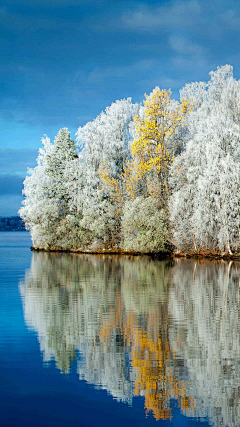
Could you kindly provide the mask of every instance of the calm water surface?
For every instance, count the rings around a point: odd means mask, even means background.
[[[239,309],[240,263],[186,260],[162,261],[142,257],[33,253],[29,250],[31,243],[28,232],[1,232],[0,237],[0,403],[1,409],[0,426],[59,426],[156,426],[240,426],[240,360]]]

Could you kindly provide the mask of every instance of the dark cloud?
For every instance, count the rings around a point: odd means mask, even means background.
[[[23,182],[24,178],[16,175],[0,175],[0,196],[9,195],[21,195],[23,187]]]
[[[4,217],[11,216],[15,216],[18,214],[18,210],[20,209],[23,198],[21,195],[0,195],[0,216]]]
[[[50,0],[52,1],[46,0],[8,0],[8,5],[17,6],[27,6],[33,8],[37,8],[50,9],[68,7],[79,7],[90,4],[93,4],[101,6],[105,3],[106,3],[106,0]]]
[[[4,176],[9,175],[13,176],[15,175],[26,176],[27,170],[28,167],[32,168],[37,165],[36,160],[38,153],[37,149],[0,149],[0,173]]]

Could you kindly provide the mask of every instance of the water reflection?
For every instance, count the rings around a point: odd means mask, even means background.
[[[185,360],[188,372],[188,377],[186,383],[186,391],[188,395],[194,396],[194,416],[204,417],[208,416],[210,422],[216,426],[236,426],[240,424],[240,348],[239,325],[239,275],[240,271],[239,264],[221,262],[206,262],[198,263],[191,261],[186,261],[178,264],[172,271],[172,284],[168,302],[168,310],[172,320],[169,329],[169,337],[175,356]]]
[[[25,320],[29,328],[37,332],[44,361],[55,360],[58,368],[64,372],[70,371],[72,360],[77,360],[79,377],[107,391],[116,399],[131,404],[134,395],[144,395],[146,412],[151,412],[157,420],[171,418],[171,401],[176,398],[185,416],[207,417],[213,425],[235,426],[240,424],[240,367],[239,310],[239,264],[213,261],[171,260],[165,261],[153,260],[147,257],[129,257],[34,253],[31,267],[20,287],[23,298]]]

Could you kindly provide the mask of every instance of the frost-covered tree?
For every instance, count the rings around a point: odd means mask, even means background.
[[[81,214],[78,210],[76,201],[79,190],[81,171],[74,141],[70,137],[70,133],[67,128],[63,128],[58,132],[53,145],[46,136],[43,140],[43,149],[40,149],[36,167],[29,171],[29,176],[25,179],[23,193],[26,197],[23,203],[25,205],[19,210],[20,215],[24,220],[31,233],[34,247],[49,249],[53,248],[68,249],[75,249],[86,241],[87,235],[82,229],[80,222],[82,218]]]
[[[26,228],[30,230],[33,243],[34,246],[39,247],[44,247],[46,242],[50,240],[51,231],[49,226],[51,221],[51,216],[53,217],[58,214],[50,200],[46,198],[45,188],[50,184],[50,177],[45,174],[47,163],[46,157],[51,153],[53,147],[49,138],[45,136],[42,140],[43,148],[40,148],[37,159],[37,166],[34,168],[28,170],[28,175],[25,179],[24,184],[23,194],[25,197],[23,204],[19,211],[20,217],[24,220]]]
[[[166,244],[167,240],[169,237],[167,213],[162,208],[160,211],[158,201],[155,199],[150,197],[146,198],[142,197],[138,197],[133,201],[128,201],[125,206],[122,221],[122,247],[126,250],[140,252],[160,252],[167,249]]]
[[[145,252],[156,252],[166,250],[169,238],[168,219],[169,184],[168,182],[169,168],[182,144],[180,128],[184,127],[184,117],[192,108],[192,100],[182,99],[180,104],[170,98],[171,92],[156,87],[149,96],[145,95],[144,105],[134,119],[135,125],[135,137],[131,147],[131,159],[124,171],[124,182],[128,199],[123,209],[122,230],[123,237],[122,242],[124,249]]]
[[[131,102],[131,98],[119,100],[114,103],[92,121],[79,128],[76,134],[77,143],[80,149],[80,157],[83,181],[84,183],[83,190],[78,197],[78,205],[83,213],[83,222],[84,226],[88,226],[95,236],[96,240],[94,244],[102,246],[115,246],[119,241],[120,223],[118,213],[118,207],[113,198],[114,191],[108,179],[103,180],[103,175],[111,180],[116,180],[120,182],[122,173],[130,152],[130,144],[132,140],[131,133],[131,128],[134,116],[138,110],[138,105]]]
[[[60,216],[64,216],[70,211],[69,202],[72,196],[69,191],[69,171],[68,169],[69,163],[77,159],[76,149],[75,142],[70,137],[70,133],[67,128],[62,128],[58,133],[55,139],[54,143],[53,148],[50,153],[46,156],[47,166],[44,172],[51,178],[51,183],[46,189],[46,193],[48,198],[53,199],[58,202],[58,210]]]
[[[161,206],[166,208],[168,203],[169,195],[168,172],[174,157],[182,145],[181,135],[179,131],[184,125],[184,117],[192,108],[192,104],[191,100],[181,98],[181,104],[171,99],[171,90],[161,90],[157,86],[149,95],[145,95],[144,107],[139,116],[136,115],[134,120],[136,125],[136,136],[131,146],[131,152],[133,160],[132,163],[136,165],[135,174],[137,180],[145,181],[146,190],[148,195],[159,198]]]
[[[171,184],[173,192],[170,202],[171,220],[174,231],[174,242],[179,249],[192,251],[205,250],[226,252],[230,253],[234,250],[238,250],[240,246],[240,220],[239,216],[240,200],[240,83],[234,79],[231,65],[225,65],[210,73],[210,81],[206,83],[192,83],[185,86],[181,92],[181,96],[194,99],[195,103],[194,111],[188,118],[188,138],[185,151],[177,157],[171,169]]]
[[[132,139],[130,131],[131,126],[134,116],[138,110],[138,105],[131,102],[131,98],[119,100],[114,103],[92,121],[87,123],[85,126],[79,128],[76,134],[76,140],[80,150],[80,157],[83,163],[83,167],[88,170],[89,176],[85,170],[88,185],[90,185],[89,193],[88,197],[90,197],[94,186],[99,186],[100,179],[99,174],[99,169],[107,168],[109,172],[115,178],[121,175],[124,166],[129,156],[130,146]],[[91,182],[88,181],[91,175]]]
[[[45,173],[50,179],[49,185],[45,187],[46,198],[55,206],[56,215],[52,224],[52,238],[51,245],[56,245],[62,248],[68,248],[73,247],[77,244],[76,240],[78,240],[77,235],[81,215],[76,206],[76,201],[78,189],[80,169],[79,161],[74,140],[71,139],[70,134],[67,128],[62,128],[58,133],[55,139],[53,147],[51,151],[46,158],[47,163]]]

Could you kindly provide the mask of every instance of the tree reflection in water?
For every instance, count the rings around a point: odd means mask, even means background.
[[[220,261],[168,260],[164,261],[154,260],[149,257],[108,256],[47,253],[34,253],[31,267],[20,287],[23,300],[25,321],[29,328],[37,332],[44,361],[55,360],[58,368],[64,372],[69,372],[73,360],[77,360],[79,377],[96,386],[106,390],[116,399],[131,404],[134,395],[144,395],[146,413],[152,412],[156,420],[171,418],[171,399],[177,399],[184,414],[188,416],[207,417],[214,426],[237,426],[240,422],[240,372],[239,305],[239,264]]]

